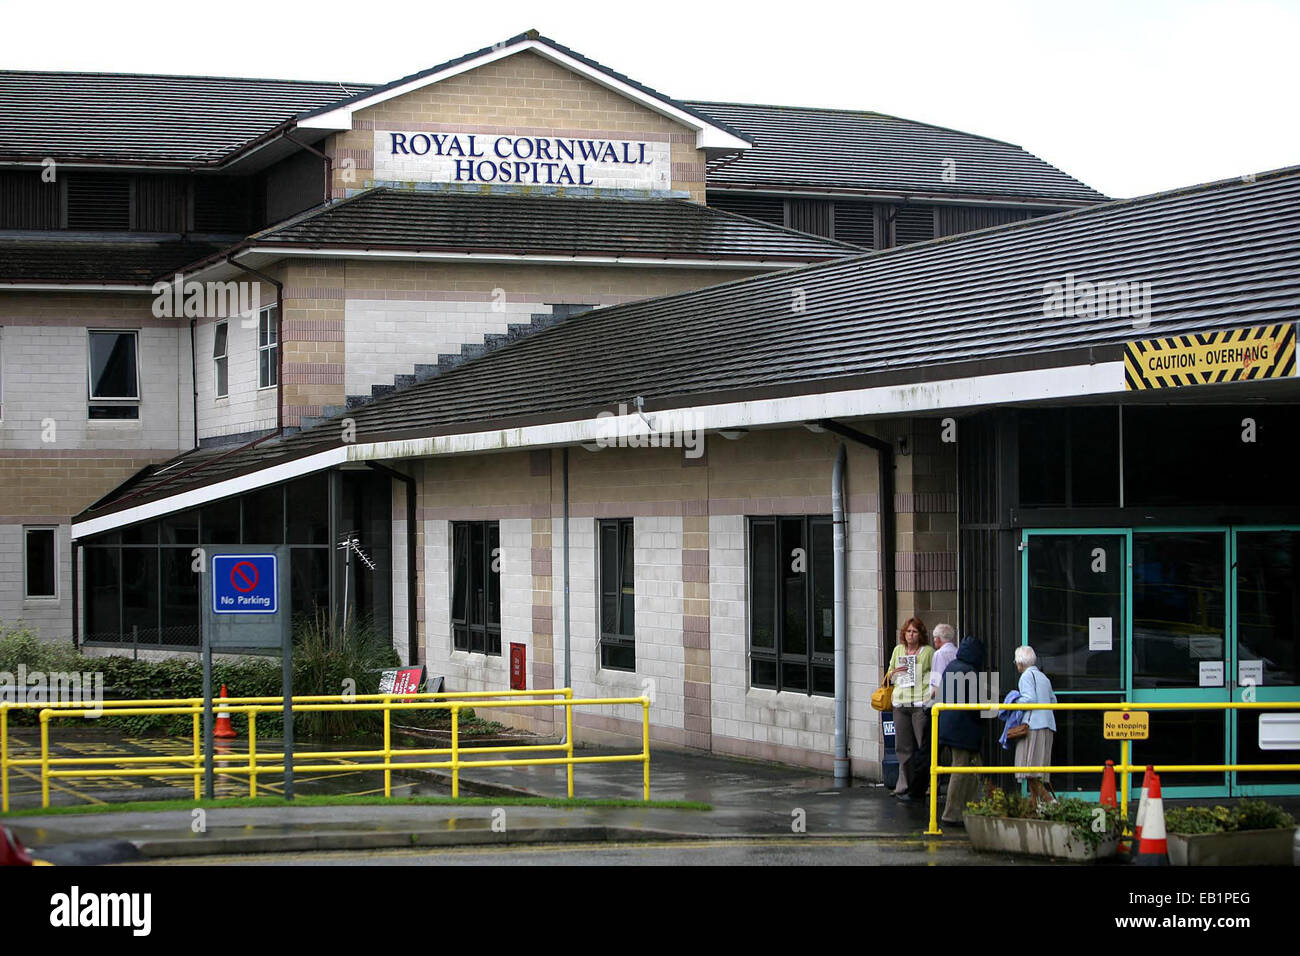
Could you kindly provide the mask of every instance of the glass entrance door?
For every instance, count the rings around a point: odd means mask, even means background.
[[[1292,528],[1237,529],[1233,535],[1233,601],[1236,623],[1235,646],[1236,669],[1231,691],[1233,700],[1300,701],[1300,529]],[[1260,712],[1243,710],[1235,713],[1232,736],[1234,764],[1300,763],[1300,751],[1260,748]],[[1300,774],[1289,772],[1250,771],[1233,774],[1233,795],[1295,794],[1300,788]]]
[[[1035,648],[1041,670],[1050,677],[1059,700],[1063,702],[1102,702],[1123,700],[1125,689],[1127,564],[1128,544],[1126,531],[1056,531],[1024,533],[1022,544],[1024,642]],[[1102,737],[1102,711],[1058,712],[1052,763],[1068,765],[1098,764],[1118,757],[1118,746]],[[1097,791],[1100,775],[1065,775],[1053,775],[1053,786],[1059,793]],[[1002,678],[1011,690],[1017,677],[1014,669]]]
[[[1129,699],[1135,702],[1228,702],[1231,649],[1228,638],[1228,533],[1222,528],[1132,530],[1130,654],[1128,679]],[[1133,743],[1133,762],[1140,765],[1228,762],[1231,719],[1225,710],[1173,711],[1150,711],[1151,738]],[[1164,791],[1172,796],[1226,796],[1229,781],[1225,772],[1175,773],[1161,781]]]

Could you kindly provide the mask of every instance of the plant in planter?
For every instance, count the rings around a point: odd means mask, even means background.
[[[1088,860],[1114,855],[1124,822],[1116,809],[1069,798],[1036,807],[1021,794],[993,788],[984,799],[967,804],[965,821],[975,849]]]
[[[1288,865],[1291,861],[1291,848],[1295,823],[1294,818],[1280,807],[1261,800],[1242,800],[1234,807],[1178,807],[1167,810],[1165,816],[1170,862],[1175,865]]]

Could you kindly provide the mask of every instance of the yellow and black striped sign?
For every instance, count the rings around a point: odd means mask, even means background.
[[[1295,324],[1286,324],[1186,335],[1127,343],[1125,347],[1125,377],[1127,390],[1140,390],[1288,377],[1296,375]]]

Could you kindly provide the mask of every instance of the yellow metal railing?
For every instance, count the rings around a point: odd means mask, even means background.
[[[574,765],[590,763],[639,762],[643,765],[643,799],[650,800],[649,698],[645,697],[575,699],[571,688],[543,690],[381,694],[293,696],[293,712],[383,711],[383,748],[377,749],[292,752],[288,759],[294,773],[382,771],[385,796],[392,796],[392,770],[451,770],[453,798],[459,796],[461,769],[565,765],[568,797],[574,797]],[[200,697],[151,700],[102,701],[93,708],[71,703],[0,703],[0,811],[9,812],[9,768],[39,768],[43,808],[49,808],[50,781],[60,778],[192,776],[194,797],[200,797],[204,772],[201,725],[204,702]],[[193,747],[190,754],[161,756],[53,757],[50,750],[50,721],[61,718],[93,719],[110,714],[116,716],[191,715]],[[460,715],[465,708],[564,707],[566,735],[559,744],[515,744],[478,747],[460,745]],[[573,708],[640,704],[642,712],[642,747],[638,753],[574,757]],[[248,715],[248,751],[214,754],[215,774],[223,776],[248,775],[250,796],[256,797],[258,775],[285,772],[285,754],[258,753],[256,739],[257,713],[283,713],[283,697],[251,697],[214,699],[213,711]],[[451,747],[392,748],[392,712],[449,710],[451,721]],[[9,757],[8,711],[39,708],[40,758]],[[311,761],[380,758],[380,762],[320,764]],[[477,760],[482,754],[520,754],[524,756]],[[562,752],[560,757],[528,757],[533,752]],[[417,761],[396,758],[440,756],[449,759]]]
[[[1102,702],[1003,704],[996,702],[974,703],[935,703],[931,713],[930,820],[925,835],[941,835],[938,823],[938,780],[940,774],[1089,773],[1103,773],[1106,765],[1017,766],[1008,765],[956,767],[939,765],[939,715],[940,711],[1036,710],[1069,711],[1235,710],[1264,710],[1271,711],[1300,709],[1300,702]],[[1300,764],[1159,764],[1151,765],[1156,773],[1288,771],[1300,771]],[[1120,811],[1122,820],[1127,821],[1131,774],[1136,771],[1146,771],[1148,765],[1130,764],[1131,740],[1120,740],[1120,761],[1112,766],[1120,778]]]

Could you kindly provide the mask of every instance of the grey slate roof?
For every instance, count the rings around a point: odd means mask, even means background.
[[[350,412],[359,442],[483,430],[539,422],[585,419],[641,394],[650,410],[766,396],[790,395],[994,371],[1035,362],[1041,367],[1118,359],[1127,340],[1295,320],[1300,313],[1300,171],[1299,167],[1259,176],[1126,200],[664,297],[591,311]],[[144,480],[125,497],[82,515],[86,518],[340,445],[339,423],[331,422],[234,454],[207,451],[181,456],[184,464]],[[1071,275],[1090,281],[1151,282],[1153,291],[1150,325],[1137,331],[1131,317],[1044,316],[1045,286]],[[179,482],[164,479],[204,462],[208,463]],[[795,315],[790,303],[801,292],[807,311]]]
[[[199,165],[216,162],[305,111],[344,99],[370,87],[363,84],[129,74],[0,71],[0,158],[45,158]]]
[[[708,170],[709,187],[757,187],[1034,198],[1079,203],[1105,201],[1103,195],[1015,145],[975,135],[872,112],[693,101],[691,105],[751,135],[755,145],[734,162]],[[956,175],[951,183],[943,178],[948,168]]]
[[[170,276],[186,264],[216,252],[222,245],[214,243],[170,240],[92,238],[54,232],[38,236],[31,233],[0,235],[0,282],[40,284],[66,283],[75,284],[150,285],[157,277]]]
[[[822,261],[862,251],[858,246],[807,234],[679,199],[617,199],[486,195],[402,190],[380,186],[334,205],[326,206],[252,236],[246,244],[261,247],[355,248],[569,256],[578,255],[757,261]]]

